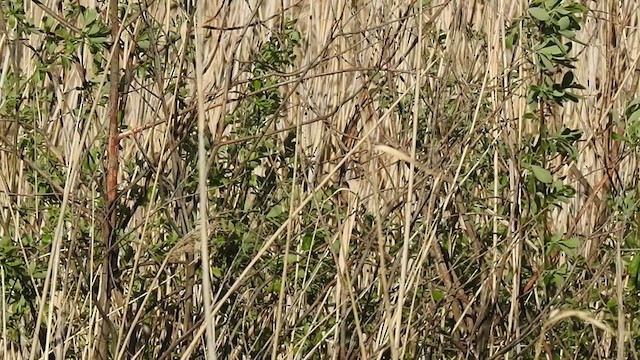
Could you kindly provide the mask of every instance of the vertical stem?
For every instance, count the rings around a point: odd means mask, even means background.
[[[620,233],[616,240],[616,297],[618,305],[617,308],[617,360],[625,359],[625,334],[626,330],[624,305],[623,286],[623,276],[622,274],[624,270],[621,255],[622,242],[624,241],[624,233]]]
[[[539,144],[543,151],[542,156],[541,166],[546,169],[547,165],[547,149],[544,144],[546,140],[547,134],[547,125],[545,121],[545,102],[540,100],[539,107],[539,119],[540,123],[539,136]],[[542,223],[542,240],[543,246],[546,246],[546,242],[548,237],[548,223],[547,219],[548,213],[546,206],[541,209]],[[545,83],[545,75],[543,71],[540,78],[541,83]],[[545,255],[545,260],[542,266],[545,267],[548,260]]]
[[[185,276],[186,280],[185,285],[185,298],[187,299],[184,305],[183,331],[186,332],[190,331],[193,326],[194,298],[194,288],[196,284],[196,279],[195,275],[196,269],[196,264],[194,261],[194,253],[197,247],[194,243],[194,252],[189,252],[186,255],[186,260],[187,264],[185,271]],[[193,226],[193,223],[190,219],[184,202],[181,201],[179,213],[182,219],[181,224],[183,228],[183,234],[187,234]],[[180,166],[178,154],[174,153],[172,156],[174,163],[174,167]],[[188,21],[186,33],[191,35],[193,28],[193,23]],[[178,136],[170,138],[172,142],[179,141]],[[188,336],[186,341],[190,341],[192,336]],[[188,38],[183,41],[188,42]],[[178,67],[182,69],[182,64]],[[182,189],[180,189],[181,195],[182,197]]]
[[[112,48],[113,55],[110,65],[110,72],[109,79],[110,83],[109,102],[109,125],[107,157],[106,198],[106,209],[102,229],[105,252],[102,268],[102,280],[100,288],[100,305],[107,315],[111,309],[111,291],[113,287],[113,274],[117,266],[117,249],[115,239],[117,215],[115,209],[117,194],[117,179],[119,164],[118,136],[119,132],[118,116],[119,112],[119,37],[118,0],[109,0],[109,21],[111,26]],[[98,341],[98,359],[105,360],[109,358],[109,340],[111,328],[103,322]]]
[[[205,117],[204,101],[205,101],[203,77],[204,71],[202,48],[204,44],[203,28],[202,27],[203,21],[202,16],[205,9],[197,8],[194,15],[195,25],[195,60],[196,76],[197,98],[198,134],[198,165],[199,179],[198,183],[199,195],[200,229],[200,245],[201,257],[203,294],[202,299],[204,303],[204,315],[205,327],[207,331],[205,351],[209,360],[216,360],[215,343],[215,332],[214,319],[212,315],[212,289],[210,277],[210,271],[211,271],[208,246],[208,230],[209,226],[208,219],[207,155],[205,147],[205,128],[207,124]],[[196,5],[201,6],[205,3],[200,2]]]

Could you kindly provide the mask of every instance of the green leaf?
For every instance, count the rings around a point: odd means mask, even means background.
[[[563,36],[569,39],[574,39],[576,34],[575,33],[574,31],[568,30],[560,30],[558,33]]]
[[[538,7],[534,7],[528,9],[529,14],[536,19],[540,21],[548,21],[550,18],[549,14],[545,9]]]
[[[43,270],[40,270],[33,272],[32,277],[35,279],[45,279],[47,274],[47,272]]]
[[[212,267],[211,270],[212,275],[217,278],[219,279],[222,278],[222,270],[218,267]]]
[[[580,244],[580,240],[574,237],[570,238],[561,240],[560,243],[562,246],[568,249],[574,249],[578,248]]]
[[[266,291],[272,292],[273,293],[277,293],[280,291],[281,285],[281,280],[279,279],[275,279],[267,286]]]
[[[559,0],[546,0],[544,6],[548,9],[553,9],[557,4]]]
[[[279,204],[270,209],[270,210],[266,216],[268,218],[275,218],[281,215],[284,211],[284,206]]]
[[[542,64],[547,71],[553,71],[554,69],[554,65],[546,55],[542,54],[540,54],[539,58]]]
[[[288,254],[286,257],[287,263],[290,264],[296,263],[298,260],[298,256],[294,254]],[[283,261],[285,259],[284,255],[283,257]]]
[[[92,24],[86,34],[90,37],[99,33],[102,29],[101,25],[96,23],[94,24]]]
[[[3,252],[8,252],[12,250],[13,248],[13,246],[11,244],[11,239],[8,237],[4,237],[0,238],[0,248],[1,248]]]
[[[337,253],[340,251],[341,245],[340,240],[335,240],[332,245],[333,250]]]
[[[539,50],[539,53],[547,55],[551,55],[555,56],[562,55],[564,54],[563,50],[557,45],[552,45]]]
[[[538,206],[536,201],[534,200],[530,202],[530,204],[529,209],[532,214],[537,214],[538,212]]]
[[[147,38],[146,40],[141,40],[137,42],[138,47],[139,47],[144,50],[148,50],[150,46],[150,42]]]
[[[536,165],[531,165],[531,170],[536,179],[543,183],[549,184],[552,183],[553,179],[551,174],[548,170]]]
[[[437,289],[436,289],[431,292],[433,300],[436,302],[440,302],[444,297],[444,293],[441,291]]]
[[[92,24],[96,19],[97,17],[97,11],[94,9],[88,9],[84,14],[84,22],[85,26]]]
[[[557,23],[560,29],[560,30],[564,30],[568,28],[570,26],[571,22],[570,18],[568,16],[564,16],[560,18]]]
[[[54,21],[53,21],[54,19],[48,16],[44,16],[43,19],[43,27],[46,31],[50,31],[53,27]]]
[[[575,93],[567,92],[565,94],[565,99],[574,102],[578,102],[578,98],[579,98]]]
[[[640,117],[640,110],[633,112],[628,118],[627,124],[633,124],[637,122]]]
[[[311,234],[305,234],[302,238],[302,242],[301,246],[302,250],[306,251],[310,251],[312,247],[313,241],[313,235]]]
[[[634,106],[639,105],[640,105],[640,97],[637,98],[635,98],[632,102],[631,101],[627,107],[627,111],[628,111],[634,107]]]
[[[574,80],[574,75],[572,71],[567,71],[564,75],[562,81],[562,88],[568,88],[573,84]]]
[[[508,34],[507,35],[505,38],[505,47],[510,50],[511,48],[512,50],[514,43],[515,45],[516,37],[516,33],[513,32]]]
[[[90,37],[89,39],[90,43],[95,44],[97,45],[106,43],[107,41],[107,37]]]
[[[639,287],[640,280],[639,276],[640,264],[640,254],[636,254],[633,258],[631,262],[628,266],[628,268],[630,276],[630,284],[633,288],[634,289],[638,289]]]

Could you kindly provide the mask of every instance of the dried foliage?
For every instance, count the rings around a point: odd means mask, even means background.
[[[0,19],[0,260],[1,320],[0,355],[12,359],[58,358],[145,359],[229,358],[366,359],[637,358],[636,337],[640,335],[640,287],[638,155],[640,144],[638,1],[501,0],[333,1],[288,0],[276,1],[120,1],[117,11],[105,1],[3,1]]]

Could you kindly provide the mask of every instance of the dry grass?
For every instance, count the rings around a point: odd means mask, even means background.
[[[109,86],[87,45],[77,47],[68,69],[54,63],[41,86],[15,84],[42,74],[37,51],[46,34],[21,35],[6,13],[0,22],[1,86],[0,161],[2,331],[0,353],[6,358],[94,358],[103,325],[110,329],[110,358],[204,358],[206,343],[209,358],[485,358],[555,356],[562,358],[637,358],[634,337],[640,331],[631,302],[627,281],[636,216],[624,217],[608,200],[637,187],[636,149],[611,138],[626,131],[616,118],[636,96],[639,80],[638,1],[592,2],[574,52],[577,79],[586,87],[579,102],[553,108],[547,124],[553,132],[565,126],[583,130],[577,162],[550,161],[553,174],[576,188],[576,197],[541,220],[528,215],[524,162],[518,149],[535,137],[538,126],[527,120],[526,87],[536,75],[523,52],[505,48],[506,26],[527,11],[527,2],[498,0],[368,1],[208,1],[192,15],[180,2],[157,0],[124,5],[126,27],[121,33],[123,127],[120,154],[118,213],[119,267],[108,310],[100,308],[98,298],[104,279],[102,228],[108,107],[97,101]],[[251,64],[271,35],[280,35],[287,18],[295,19],[303,40],[291,65],[268,72],[282,98],[277,113],[253,129],[243,116],[229,116],[251,100]],[[40,27],[47,10],[62,15],[73,7],[67,2],[25,2],[25,16]],[[580,240],[576,252],[546,253],[543,232]],[[98,9],[105,22],[105,4],[80,0],[81,5]],[[268,178],[260,187],[250,184],[252,172]],[[144,79],[131,70],[143,65],[153,72]],[[22,291],[32,297],[17,305],[14,296]],[[515,70],[523,80],[510,80],[507,75]],[[260,164],[245,172],[245,165],[254,160]],[[141,50],[134,47],[147,39],[150,45]],[[110,56],[103,51],[103,68]],[[213,268],[204,278],[201,269]],[[201,169],[217,172],[207,177]]]

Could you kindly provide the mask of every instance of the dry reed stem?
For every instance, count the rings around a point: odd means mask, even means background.
[[[241,274],[220,281],[216,290],[193,285],[191,301],[196,312],[218,291],[213,313],[245,304],[233,292],[262,294],[260,289],[247,289],[261,257],[274,256],[278,236],[287,229],[285,242],[276,249],[303,258],[298,239],[307,225],[295,215],[307,204],[322,209],[308,194],[329,184],[350,189],[337,194],[349,215],[336,220],[325,211],[315,226],[343,244],[335,259],[321,247],[323,257],[290,264],[286,255],[276,302],[265,306],[258,321],[275,328],[266,351],[274,358],[284,354],[298,358],[334,354],[323,347],[328,343],[345,345],[344,353],[382,357],[385,350],[398,359],[431,335],[450,347],[464,346],[465,337],[477,347],[484,340],[490,357],[524,334],[529,314],[522,304],[541,310],[546,294],[537,280],[524,301],[521,292],[543,255],[539,240],[514,216],[506,218],[499,213],[504,205],[515,215],[526,199],[519,160],[509,156],[522,146],[533,129],[523,119],[526,109],[524,88],[512,90],[505,75],[516,69],[524,80],[533,75],[521,52],[505,49],[505,25],[526,11],[526,1],[435,1],[418,11],[419,1],[298,1],[208,2],[201,14],[207,19],[200,71],[187,58],[185,40],[176,48],[156,49],[155,76],[126,88],[125,129],[121,132],[122,164],[160,153],[152,189],[193,176],[195,169],[185,168],[179,177],[175,165],[180,158],[171,132],[197,114],[220,148],[268,138],[283,142],[290,130],[296,132],[294,181],[287,189],[300,192],[300,202],[290,202],[289,219],[274,231]],[[93,225],[86,244],[74,239],[80,226],[62,215],[90,216],[97,195],[77,166],[89,150],[101,145],[105,110],[83,100],[79,88],[87,78],[96,82],[90,51],[77,50],[82,65],[58,71],[47,83],[54,94],[50,110],[33,100],[46,94],[31,87],[20,93],[39,115],[33,127],[48,135],[46,144],[34,151],[44,157],[49,147],[57,163],[68,172],[62,186],[33,158],[21,159],[17,141],[34,132],[14,119],[1,119],[0,184],[0,235],[7,236],[29,257],[24,239],[55,227],[45,284],[30,276],[39,295],[38,320],[48,308],[45,350],[91,354],[95,327],[104,320],[94,306],[95,294],[79,297],[79,289],[92,289],[97,267],[92,256],[74,270],[69,257],[87,244],[94,254]],[[638,18],[635,1],[625,0],[618,3],[594,2],[579,37],[575,75],[587,87],[580,102],[556,109],[553,126],[579,128],[586,134],[577,163],[558,169],[554,176],[575,176],[577,197],[553,213],[552,231],[584,239],[579,253],[595,262],[616,259],[616,271],[603,272],[598,286],[616,290],[597,300],[580,302],[596,315],[609,314],[603,301],[624,291],[626,249],[607,250],[609,245],[620,246],[624,235],[610,236],[617,225],[607,210],[606,193],[637,182],[637,158],[628,148],[613,149],[609,136],[622,130],[608,120],[611,112],[621,113],[638,91]],[[143,311],[143,305],[183,290],[180,261],[196,249],[181,244],[166,254],[163,263],[147,267],[147,249],[165,241],[167,231],[154,228],[161,214],[172,211],[187,195],[153,193],[146,207],[136,209],[126,232],[137,235],[128,281],[124,283],[122,306],[107,311],[118,329],[117,358],[127,357],[127,347],[142,322],[182,321],[187,315]],[[305,41],[294,66],[273,86],[289,96],[283,102],[283,114],[260,134],[237,137],[220,121],[240,104],[250,76],[242,70],[258,43],[265,43],[284,15],[296,18]],[[184,17],[171,1],[155,1],[124,19],[122,71],[136,67],[137,62],[126,63],[143,29],[159,26],[164,32],[177,31],[186,40],[197,28],[175,28],[174,22]],[[20,41],[2,18],[0,100],[5,105],[10,94],[6,88],[10,74],[34,75],[34,52],[24,44],[36,46],[43,36],[33,34]],[[429,91],[426,102],[412,106],[411,125],[396,111],[383,111],[375,90],[382,87],[418,98],[417,83]],[[51,183],[62,199],[57,223],[48,218],[44,202],[27,177],[38,169],[37,180]],[[33,358],[39,356],[38,326],[27,351],[13,347],[3,321],[2,351]],[[25,4],[26,15],[39,25],[46,13],[63,14],[52,0]],[[609,332],[594,334],[605,357],[630,351],[632,343],[617,342],[617,352]],[[305,291],[322,278],[319,269],[328,263],[338,269],[317,299],[308,299]],[[258,336],[233,335],[233,325],[220,324],[213,349]],[[308,318],[309,328],[324,330],[317,345],[302,354],[301,345],[313,338],[313,332],[298,335],[295,325]],[[474,138],[483,136],[489,131],[492,145],[503,142],[508,151],[476,152]],[[424,108],[428,128],[443,134],[421,139],[415,121]],[[633,324],[621,305],[616,316],[619,339]],[[168,87],[177,79],[187,80],[187,104],[176,105],[180,89]],[[446,301],[438,303],[428,296],[420,304],[418,291],[444,291]],[[476,240],[466,263],[455,262],[467,245],[463,235]],[[143,172],[140,166],[132,174],[120,169],[118,183],[132,182]],[[134,291],[139,274],[154,278],[141,295]],[[380,302],[367,309],[363,296],[374,287]],[[472,194],[491,206],[480,210],[465,203]],[[454,140],[452,129],[465,123],[466,139]],[[89,107],[90,114],[86,123],[70,110]],[[473,177],[488,170],[491,184],[477,184]],[[176,338],[191,331],[182,323],[170,329]],[[488,326],[488,340],[473,336],[474,329]],[[457,335],[443,333],[444,323],[452,319]],[[120,200],[133,205],[134,191],[129,187]],[[437,229],[447,223],[455,229],[448,238]],[[208,154],[208,167],[216,166],[220,154]],[[385,83],[375,83],[372,74],[380,69]],[[33,212],[22,216],[30,198],[36,206]],[[393,308],[392,304],[406,304],[409,316]],[[464,269],[482,263],[482,272],[468,273]],[[63,347],[53,341],[58,336],[70,341]],[[373,214],[372,224],[366,224],[363,213]],[[501,175],[507,177],[507,188],[500,188]],[[184,356],[184,343],[172,348]],[[153,329],[153,339],[160,343],[160,332]],[[494,310],[483,324],[482,313]],[[437,39],[440,33],[447,35],[441,44]],[[372,310],[377,320],[367,318]]]

